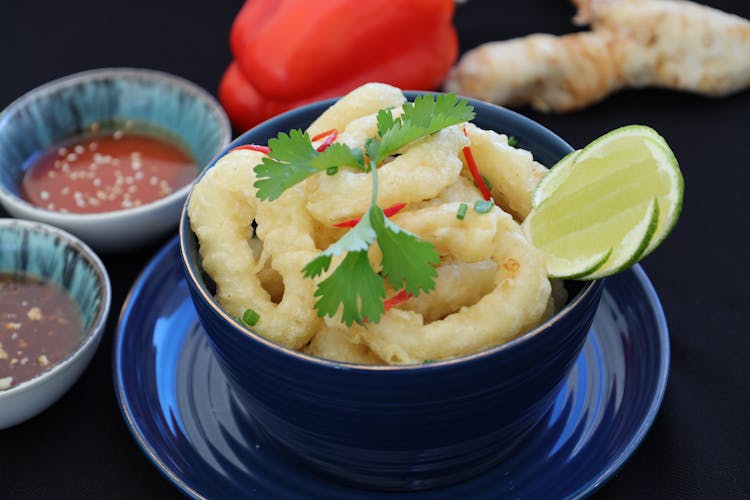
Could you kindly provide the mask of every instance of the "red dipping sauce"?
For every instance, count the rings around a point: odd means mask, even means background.
[[[93,125],[91,132],[57,144],[31,158],[21,182],[21,194],[24,199],[37,207],[67,213],[99,213],[134,208],[160,199],[188,184],[194,179],[197,168],[195,160],[176,142],[163,133],[152,133],[156,129],[152,126],[139,127],[127,121],[122,127],[110,127],[107,132],[102,132],[97,124]]]

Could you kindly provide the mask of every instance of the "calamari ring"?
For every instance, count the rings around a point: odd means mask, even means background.
[[[398,308],[420,313],[423,317],[426,324],[443,318],[459,310],[463,307],[472,305],[494,288],[494,278],[497,268],[497,264],[491,260],[486,260],[469,263],[456,261],[449,259],[436,268],[438,274],[435,280],[435,288],[427,294],[421,294],[406,301]]]
[[[358,118],[357,118],[346,124],[345,128],[339,133],[335,142],[342,143],[352,148],[359,148],[363,150],[367,140],[378,135],[377,117],[378,113],[372,113]],[[403,113],[403,108],[399,107],[386,110],[394,118],[401,116]]]
[[[307,129],[307,133],[312,137],[331,129],[343,130],[345,126],[355,119],[378,112],[380,109],[384,109],[401,106],[406,100],[401,90],[395,87],[381,83],[368,83],[355,89],[340,99],[320,115]]]
[[[371,351],[366,344],[352,342],[343,331],[346,327],[342,323],[323,322],[318,330],[309,343],[302,351],[307,354],[322,358],[343,362],[362,364],[384,364],[384,361]]]
[[[506,136],[490,130],[484,130],[471,123],[467,123],[465,129],[471,143],[471,151],[479,170],[492,185],[491,191],[496,204],[505,211],[511,213],[520,221],[524,220],[530,211],[533,192],[541,178],[546,174],[547,168],[535,161],[532,154],[528,151],[510,146]],[[467,166],[463,171],[469,175]]]
[[[378,203],[382,208],[398,203],[416,202],[433,198],[457,179],[463,166],[458,154],[469,142],[458,126],[450,126],[423,140],[417,141],[402,154],[378,168],[379,183],[378,196]],[[372,189],[372,174],[342,168],[336,175],[317,174],[306,180],[307,209],[317,220],[324,224],[333,224],[339,221],[359,216],[366,212],[370,205]]]
[[[304,210],[304,195],[301,188],[288,190],[274,202],[261,202],[256,198],[254,166],[261,161],[263,154],[255,151],[240,150],[231,152],[219,160],[193,188],[188,208],[191,226],[199,241],[203,268],[217,284],[216,297],[222,307],[232,316],[240,316],[248,307],[259,313],[260,318],[254,329],[269,339],[292,349],[298,349],[305,345],[314,334],[320,323],[314,308],[315,281],[303,277],[299,270],[319,253],[310,233],[314,223]],[[264,288],[259,276],[268,262],[283,278],[284,294],[277,304]],[[261,255],[256,259],[251,244],[253,220],[257,222],[256,232],[263,243]]]
[[[452,224],[459,203],[451,203],[435,207],[430,207],[403,215],[399,225],[406,226],[406,219],[415,213],[428,212],[419,216],[422,221],[436,220],[447,228],[442,232],[435,232],[431,223],[427,234],[420,232],[417,227],[412,227],[413,232],[439,246],[448,246],[452,254],[473,253],[461,248],[467,244],[462,235],[470,232],[473,226],[491,221],[496,225],[489,251],[497,267],[494,277],[494,289],[475,303],[440,320],[425,324],[423,316],[415,312],[394,308],[385,313],[377,324],[355,325],[348,331],[354,340],[362,339],[379,357],[392,364],[421,363],[429,359],[443,359],[477,352],[509,341],[541,321],[550,297],[550,287],[543,254],[528,242],[519,226],[510,215],[495,207],[487,214],[478,214],[470,210],[463,221],[463,226]]]

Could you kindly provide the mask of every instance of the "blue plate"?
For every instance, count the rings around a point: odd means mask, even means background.
[[[183,492],[194,497],[369,499],[391,498],[398,495],[356,489],[324,479],[262,444],[263,437],[233,395],[197,319],[180,266],[178,243],[175,237],[155,257],[135,283],[122,312],[115,339],[114,364],[115,385],[123,415],[136,440],[153,463]],[[619,468],[640,443],[656,415],[664,393],[669,367],[669,347],[667,327],[659,300],[643,270],[639,266],[607,280],[601,303],[588,339],[552,410],[546,415],[526,444],[510,459],[481,476],[458,485],[403,495],[417,499],[448,499],[478,497],[550,498],[579,497],[593,492]]]

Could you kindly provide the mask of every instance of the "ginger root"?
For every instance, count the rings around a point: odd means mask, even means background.
[[[486,43],[465,53],[451,72],[445,84],[445,90],[507,106],[529,105],[540,111],[567,112],[585,107],[620,89],[653,86],[698,93],[710,96],[724,96],[750,87],[750,22],[740,17],[685,0],[572,0],[579,10],[574,20],[577,24],[590,24],[591,30],[560,36],[536,34],[510,40]]]

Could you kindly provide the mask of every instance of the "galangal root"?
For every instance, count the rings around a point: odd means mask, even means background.
[[[568,112],[592,104],[621,89],[653,86],[698,93],[709,96],[721,97],[750,87],[750,22],[743,18],[685,0],[572,0],[579,10],[573,21],[580,25],[590,24],[591,30],[560,36],[540,34],[484,44],[465,53],[451,72],[445,84],[445,90],[507,106],[530,105],[539,111]]]

